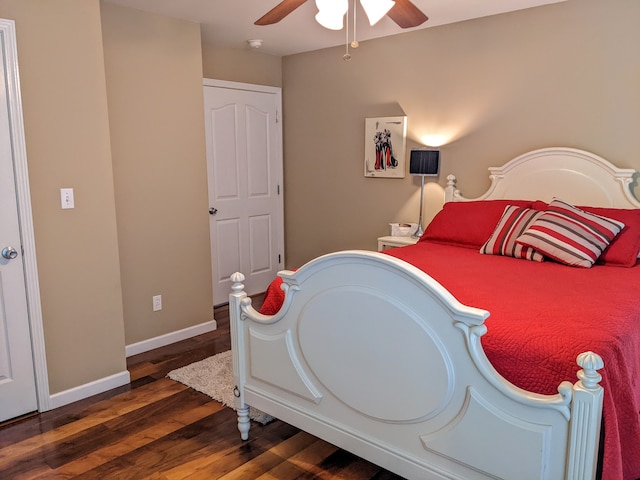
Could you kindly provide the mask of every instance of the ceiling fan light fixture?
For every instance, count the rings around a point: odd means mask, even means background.
[[[330,14],[319,12],[315,17],[316,21],[325,28],[332,30],[341,30],[343,27],[343,17],[337,16]]]
[[[318,12],[315,17],[316,21],[325,28],[333,30],[341,30],[343,27],[343,19],[348,9],[348,0],[316,0],[316,5],[318,9]]]
[[[373,26],[388,13],[395,4],[395,1],[391,0],[359,0],[369,20],[370,25]]]

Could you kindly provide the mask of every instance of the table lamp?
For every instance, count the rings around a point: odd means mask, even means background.
[[[410,157],[409,174],[415,176],[421,176],[420,210],[417,231],[412,235],[417,238],[421,237],[424,232],[422,224],[423,210],[424,180],[424,176],[437,176],[439,171],[440,155],[439,150],[427,149],[412,149],[410,153]]]

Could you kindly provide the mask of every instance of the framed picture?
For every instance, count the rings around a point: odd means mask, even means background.
[[[396,178],[405,178],[406,120],[407,116],[365,118],[365,152],[364,173],[365,177]]]

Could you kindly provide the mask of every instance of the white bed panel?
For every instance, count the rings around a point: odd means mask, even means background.
[[[486,193],[476,198],[465,198],[456,187],[456,176],[448,175],[448,185],[445,191],[445,201],[458,201],[500,199],[521,199],[549,201],[555,196],[574,205],[582,205],[623,208],[640,208],[640,204],[629,188],[634,179],[635,170],[618,168],[603,158],[591,153],[576,149],[555,147],[536,150],[522,155],[512,160],[503,166],[489,168],[491,185]]]

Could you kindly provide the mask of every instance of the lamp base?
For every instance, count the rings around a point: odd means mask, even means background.
[[[423,211],[423,207],[424,185],[424,175],[422,175],[421,178],[420,202],[419,211],[419,217],[418,226],[415,233],[411,236],[415,238],[420,238],[424,233],[422,225]]]
[[[413,238],[419,238],[423,235],[424,231],[422,225],[421,218],[416,229],[416,230],[412,235]]]

